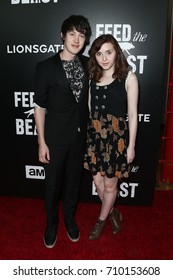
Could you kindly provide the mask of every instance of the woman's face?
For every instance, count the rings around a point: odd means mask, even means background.
[[[114,68],[116,56],[116,52],[112,44],[113,43],[104,43],[101,47],[99,51],[95,54],[95,57],[97,62],[103,70],[108,70],[112,68]]]

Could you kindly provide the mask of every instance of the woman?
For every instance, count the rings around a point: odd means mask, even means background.
[[[89,72],[91,81],[90,86],[90,98],[89,103],[91,111],[90,116],[90,122],[88,130],[87,149],[84,160],[84,167],[90,170],[96,187],[97,192],[102,203],[100,214],[89,236],[89,240],[94,240],[99,238],[105,226],[108,215],[112,225],[112,230],[114,235],[120,231],[121,227],[122,215],[114,206],[118,193],[117,184],[119,179],[127,178],[129,176],[130,164],[133,160],[135,156],[135,145],[137,130],[137,113],[138,91],[138,83],[136,75],[129,70],[129,66],[117,41],[112,35],[108,34],[96,38],[89,51],[90,58],[89,63]],[[128,127],[126,120],[126,114],[128,114]]]

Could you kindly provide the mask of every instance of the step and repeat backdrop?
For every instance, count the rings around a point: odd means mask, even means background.
[[[0,0],[1,18],[1,44],[0,48],[1,74],[1,159],[1,178],[0,195],[39,198],[44,198],[44,169],[38,161],[37,150],[37,137],[33,114],[34,78],[36,63],[54,54],[63,47],[60,35],[60,27],[65,18],[72,14],[82,14],[89,19],[92,29],[92,35],[90,43],[101,34],[108,33],[113,35],[118,41],[130,65],[138,78],[140,86],[139,109],[139,125],[135,160],[132,167],[131,177],[127,180],[119,183],[120,190],[118,200],[118,204],[133,205],[152,205],[155,186],[161,139],[160,135],[163,106],[166,97],[165,82],[167,78],[167,64],[169,37],[167,30],[169,23],[169,0],[161,0],[140,1],[136,0],[101,0],[97,1],[65,0]],[[99,201],[89,172],[85,170],[81,183],[80,201],[91,202]],[[89,45],[83,54],[88,55]]]

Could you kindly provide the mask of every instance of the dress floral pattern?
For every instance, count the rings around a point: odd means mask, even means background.
[[[127,147],[128,133],[128,129],[125,117],[117,117],[111,114],[104,114],[98,111],[96,111],[91,114],[88,126],[87,137],[87,141],[86,152],[84,156],[84,168],[90,170],[92,175],[96,175],[98,171],[104,176],[105,174],[109,178],[115,177],[122,178],[127,178],[129,175],[130,167],[127,163]]]

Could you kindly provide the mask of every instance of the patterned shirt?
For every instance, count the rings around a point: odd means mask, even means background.
[[[78,57],[77,56],[72,60],[70,61],[62,60],[63,67],[65,71],[67,79],[68,79],[71,89],[74,95],[77,102],[79,101],[81,91],[83,87],[84,75],[84,70],[80,61]]]

